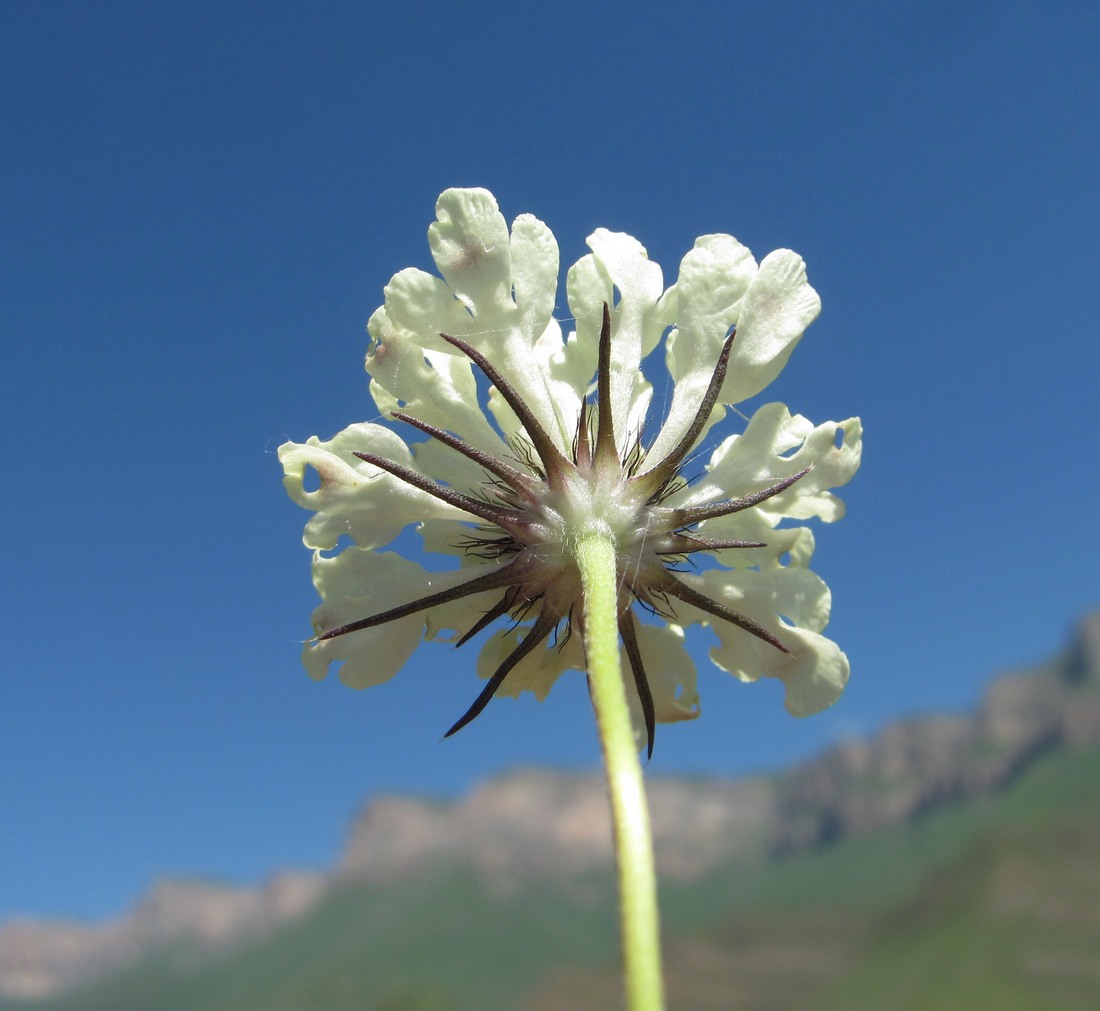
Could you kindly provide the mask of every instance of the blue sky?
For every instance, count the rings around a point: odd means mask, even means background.
[[[786,716],[776,684],[741,685],[700,660],[701,720],[660,729],[651,773],[730,773],[778,767],[904,714],[971,706],[993,673],[1056,651],[1075,617],[1098,604],[1098,533],[1096,289],[1100,261],[1097,12],[1085,4],[686,4],[402,4],[12,3],[0,31],[0,403],[6,446],[3,639],[7,649],[0,686],[0,919],[17,914],[103,917],[119,912],[158,874],[202,874],[252,882],[279,866],[328,864],[361,800],[384,790],[451,794],[514,764],[595,765],[598,753],[581,678],[561,682],[547,703],[500,701],[454,739],[439,738],[478,692],[471,651],[447,674],[448,647],[425,647],[393,682],[365,693],[307,679],[297,658],[315,600],[300,534],[306,515],[283,495],[275,450],[285,439],[328,435],[375,414],[361,367],[367,319],[396,269],[430,265],[425,236],[438,192],[451,185],[487,185],[509,218],[529,210],[551,225],[570,264],[597,225],[637,235],[669,278],[699,233],[730,231],[760,255],[782,245],[803,253],[825,309],[767,395],[818,421],[863,416],[864,468],[846,492],[848,518],[819,531],[815,566],[835,593],[831,634],[851,655],[853,681],[835,708],[806,722]]]

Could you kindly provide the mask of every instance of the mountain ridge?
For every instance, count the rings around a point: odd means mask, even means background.
[[[0,998],[45,999],[127,965],[166,943],[187,943],[200,953],[221,952],[300,917],[331,891],[352,883],[393,882],[453,863],[470,870],[494,889],[516,889],[534,880],[564,882],[611,865],[610,829],[601,775],[526,768],[488,780],[463,797],[445,802],[398,796],[374,797],[353,821],[342,857],[329,873],[281,872],[256,889],[170,879],[159,882],[122,916],[97,924],[23,919],[0,924]],[[891,724],[867,739],[841,743],[782,773],[725,780],[652,777],[648,782],[658,868],[664,879],[689,883],[727,862],[759,862],[908,821],[951,803],[995,793],[1046,750],[1100,743],[1100,611],[1081,620],[1066,652],[1044,665],[992,680],[973,714],[915,716]]]

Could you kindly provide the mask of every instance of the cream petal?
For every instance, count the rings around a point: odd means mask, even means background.
[[[579,377],[560,367],[566,354],[560,325],[556,319],[551,319],[547,329],[533,348],[539,363],[539,371],[543,376],[553,405],[558,428],[555,434],[558,446],[568,458],[570,453],[581,402],[587,395],[592,374]]]
[[[844,485],[851,480],[860,465],[862,446],[862,427],[860,419],[852,418],[838,423],[826,423],[812,428],[806,435],[803,444],[789,459],[800,464],[796,469],[813,464],[813,469],[795,485],[761,504],[761,511],[776,518],[807,519],[817,516],[828,523],[843,518],[845,510],[844,502],[827,490]]]
[[[407,268],[394,275],[384,289],[385,303],[378,312],[383,314],[387,333],[395,331],[409,343],[455,355],[457,351],[439,337],[440,332],[462,337],[481,329],[478,322],[442,279],[415,268]],[[368,322],[368,330],[376,337],[381,337]]]
[[[476,624],[503,596],[504,590],[496,589],[465,597],[436,606],[425,612],[426,627],[424,636],[426,640],[452,642],[458,639]],[[462,570],[460,581],[476,578],[476,573],[469,570]],[[484,560],[476,559],[479,565],[485,566]]]
[[[581,401],[586,392],[586,381],[577,381],[566,371],[555,368],[554,363],[562,356],[563,348],[560,326],[552,319],[541,338],[523,351],[520,370],[524,377],[524,381],[513,383],[529,407],[542,406],[535,413],[558,448],[565,456],[569,456]],[[490,388],[488,407],[510,445],[523,433],[523,426],[496,386]]]
[[[465,189],[448,189],[439,197],[436,207],[436,221],[429,227],[428,237],[434,260],[453,295],[484,323],[495,313],[506,313],[512,310],[512,270],[508,227],[495,199],[489,191],[478,188]]]
[[[666,339],[666,365],[675,384],[669,413],[649,452],[652,460],[660,460],[676,446],[690,426],[709,384],[730,327],[738,322],[741,302],[758,268],[750,251],[730,235],[715,234],[697,238],[694,248],[682,259],[677,282],[662,297],[657,312],[666,322],[675,326]],[[700,437],[726,413],[721,405],[717,405]]]
[[[589,384],[597,370],[599,341],[602,322],[602,305],[613,305],[613,289],[593,254],[587,254],[569,268],[566,278],[567,301],[574,319],[576,329],[569,336],[565,345],[557,357],[560,362],[558,367],[578,383]]]
[[[486,472],[476,463],[456,450],[434,439],[411,446],[418,471],[430,476],[462,493],[478,496],[487,479]]]
[[[849,671],[847,658],[833,642],[820,634],[827,622],[831,597],[825,584],[809,570],[790,567],[769,572],[704,573],[699,577],[682,577],[702,592],[753,619],[778,638],[791,652],[785,653],[743,629],[688,606],[676,605],[677,616],[711,626],[720,643],[710,651],[711,660],[743,681],[754,681],[763,676],[780,678],[785,684],[787,709],[796,716],[811,715],[832,704],[843,690]]]
[[[314,611],[313,622],[315,635],[451,588],[477,577],[479,573],[468,569],[433,573],[395,553],[349,548],[332,557],[316,552],[313,569],[314,583],[324,602]],[[491,607],[502,591],[496,590],[467,596],[376,626],[322,641],[312,640],[305,645],[303,659],[311,678],[323,679],[331,663],[342,661],[340,680],[356,689],[386,682],[406,663],[422,637],[429,640],[456,638],[445,634],[450,629],[460,634],[469,628]],[[480,563],[487,572],[498,566]]]
[[[681,261],[677,284],[676,327],[693,342],[677,350],[670,347],[668,356],[670,372],[677,381],[697,367],[697,346],[707,342],[710,347],[705,359],[716,359],[729,328],[738,322],[740,304],[758,269],[751,252],[731,235],[713,234],[698,238],[693,248]]]
[[[652,388],[640,371],[641,360],[654,349],[665,326],[654,310],[663,290],[661,267],[649,259],[643,246],[631,236],[598,228],[588,239],[592,260],[583,266],[579,262],[573,271],[568,292],[572,314],[577,318],[578,333],[595,328],[597,347],[604,303],[611,308],[612,336],[612,366],[609,381],[616,433],[621,443],[642,427]]]
[[[715,664],[733,674],[743,681],[755,681],[761,676],[778,678],[783,682],[785,690],[785,706],[792,715],[800,717],[816,714],[834,703],[843,691],[849,676],[849,664],[846,656],[833,641],[815,631],[783,627],[778,633],[790,650],[791,654],[783,654],[758,639],[747,646],[730,632],[716,629],[722,644],[709,652]]]
[[[396,553],[349,548],[332,557],[315,552],[313,567],[314,583],[324,602],[313,612],[313,623],[315,634],[379,613],[429,591],[430,578],[422,568]],[[318,680],[325,677],[331,664],[341,662],[340,680],[352,687],[361,688],[386,682],[407,662],[420,640],[424,622],[423,614],[414,614],[380,626],[351,633],[328,640],[307,642],[303,651],[303,660],[310,676]]]
[[[789,564],[798,567],[808,566],[814,552],[815,540],[812,530],[807,527],[775,527],[773,519],[761,515],[757,510],[748,510],[705,521],[694,531],[701,536],[714,539],[762,542],[766,546],[758,548],[732,548],[715,553],[721,565],[733,569],[784,567]]]
[[[807,282],[805,264],[801,257],[789,250],[776,250],[765,257],[741,300],[737,330],[726,378],[720,398],[725,404],[736,404],[760,392],[778,375],[805,330],[820,312],[820,300],[816,292]]]
[[[821,631],[827,625],[831,607],[831,593],[823,580],[810,569],[796,566],[786,566],[762,570],[710,570],[685,579],[706,595],[760,620],[770,628],[778,618],[814,631]]]
[[[418,524],[418,532],[421,536],[425,551],[434,554],[457,557],[462,565],[484,564],[484,559],[465,550],[469,540],[476,532],[475,528],[459,526],[450,521],[427,521]]]
[[[840,518],[844,512],[843,502],[827,490],[848,483],[860,465],[862,427],[858,418],[815,426],[807,418],[791,414],[784,404],[775,403],[762,406],[754,413],[744,433],[727,438],[715,449],[703,480],[670,496],[665,504],[672,508],[684,508],[742,496],[776,483],[808,467],[813,468],[788,489],[755,506],[754,510],[774,524],[786,517],[798,519],[817,517],[829,522]]]
[[[774,674],[783,681],[785,688],[785,706],[792,715],[799,717],[815,715],[834,703],[842,693],[849,678],[850,668],[847,656],[831,639],[811,631],[795,629],[786,633],[791,639],[792,656],[781,661]]]
[[[653,702],[656,722],[661,723],[677,722],[696,718],[700,711],[696,682],[696,667],[685,647],[685,633],[678,625],[653,625],[636,621],[636,633]],[[641,740],[645,741],[645,729],[641,706],[625,649],[621,658],[624,680],[637,734],[640,728]]]
[[[557,678],[567,670],[583,670],[585,666],[580,634],[573,634],[562,644],[552,632],[547,643],[538,647],[526,656],[508,673],[497,692],[497,696],[517,698],[525,691],[531,691],[539,701],[544,701]],[[487,640],[478,656],[477,669],[479,677],[488,680],[517,647],[530,630],[531,625],[522,625],[494,635]]]
[[[469,361],[453,354],[426,350],[401,332],[391,328],[382,309],[371,317],[369,327],[375,340],[367,356],[366,369],[372,377],[371,394],[380,411],[385,415],[400,410],[434,426],[458,435],[474,447],[492,453],[505,452],[504,443],[481,409],[476,381]]]
[[[353,456],[356,451],[374,454],[415,470],[416,465],[407,447],[397,434],[382,426],[365,423],[351,426],[326,443],[312,436],[305,444],[285,443],[278,451],[285,473],[284,484],[292,500],[315,513],[306,524],[303,540],[309,548],[332,549],[342,536],[349,536],[363,549],[389,544],[406,525],[429,518],[476,522],[476,518]],[[320,485],[315,491],[307,491],[304,484],[308,467],[319,476]]]
[[[520,320],[520,328],[526,333],[537,335],[542,334],[552,319],[557,291],[559,270],[559,250],[554,235],[543,222],[529,214],[521,214],[513,223],[511,237],[512,284]],[[558,328],[556,344],[561,347],[561,334]]]
[[[373,316],[368,327],[379,348],[399,350],[418,344],[434,365],[434,352],[453,358],[459,353],[439,337],[440,332],[469,341],[498,367],[561,449],[569,448],[575,418],[561,416],[559,404],[579,401],[574,383],[563,390],[550,376],[547,361],[562,348],[561,330],[552,318],[559,265],[557,243],[549,229],[532,215],[520,215],[510,233],[492,195],[484,190],[453,190],[443,193],[437,205],[437,220],[429,227],[429,241],[443,280],[410,268],[394,276],[386,290],[386,305]],[[434,388],[449,367],[437,364],[433,373],[417,366],[395,376],[371,355],[366,365],[375,381],[371,388],[382,411],[391,410],[404,401],[410,413],[456,432],[480,448],[488,448],[484,419],[462,418],[448,426],[421,413],[418,405],[433,398],[454,406],[451,390]],[[510,438],[519,430],[512,410],[497,397],[490,400],[490,409]],[[462,397],[468,413],[478,405],[476,394]]]

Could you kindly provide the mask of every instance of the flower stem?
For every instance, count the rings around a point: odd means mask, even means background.
[[[660,1011],[664,1006],[660,956],[657,896],[650,826],[640,762],[621,671],[618,628],[616,555],[614,541],[605,534],[586,534],[577,541],[576,559],[582,579],[584,607],[584,640],[590,690],[600,736],[611,803],[619,887],[620,926],[623,949],[625,986],[629,1011]]]

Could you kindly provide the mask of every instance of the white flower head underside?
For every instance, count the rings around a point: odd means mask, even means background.
[[[575,330],[564,336],[554,312],[559,273],[558,245],[546,225],[527,213],[508,227],[491,193],[480,189],[451,189],[440,196],[428,239],[440,277],[410,267],[393,276],[368,326],[372,340],[365,364],[378,410],[429,436],[411,447],[385,424],[355,424],[327,442],[286,443],[279,452],[290,497],[314,513],[305,528],[304,543],[314,550],[313,579],[323,601],[312,616],[316,637],[305,644],[304,664],[315,679],[339,662],[341,680],[356,688],[385,682],[403,666],[423,638],[466,642],[499,618],[512,620],[482,646],[478,668],[488,685],[451,733],[475,717],[494,694],[547,693],[563,670],[584,669],[583,636],[569,634],[581,620],[580,583],[571,551],[578,536],[596,530],[612,535],[617,545],[623,665],[638,724],[652,749],[654,724],[697,716],[696,669],[684,645],[685,626],[708,625],[718,637],[710,659],[744,681],[770,675],[783,680],[787,709],[798,716],[817,712],[837,699],[848,678],[848,658],[822,633],[831,610],[829,588],[807,567],[815,545],[811,529],[782,521],[841,518],[844,504],[830,492],[850,480],[860,461],[861,429],[858,419],[816,425],[775,402],[759,408],[742,431],[718,441],[699,481],[688,485],[679,472],[731,406],[759,393],[775,378],[821,305],[797,253],[777,249],[759,263],[732,235],[703,235],[681,262],[677,281],[666,290],[661,269],[631,236],[599,229],[587,239],[591,252],[568,269],[566,291]],[[644,436],[652,391],[640,365],[662,345],[673,388],[668,414],[651,440]],[[458,556],[460,568],[436,573],[385,548],[407,525],[416,524],[429,551]],[[635,620],[639,605],[665,619],[663,625]],[[489,382],[488,417],[479,398],[478,374]],[[690,563],[702,551],[718,563],[701,571]],[[305,490],[310,469],[320,478],[317,490]]]

